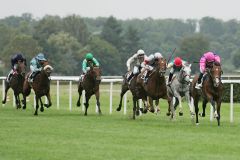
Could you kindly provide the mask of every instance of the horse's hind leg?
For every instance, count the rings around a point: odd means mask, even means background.
[[[125,80],[124,83],[122,85],[120,96],[120,98],[119,107],[115,110],[120,111],[121,110],[122,104],[122,99],[125,93],[129,90],[128,85],[128,84]]]
[[[79,95],[77,103],[77,107],[79,107],[81,105],[80,100],[82,93],[83,89],[81,85],[81,83],[80,81],[78,88],[78,93]]]
[[[2,100],[2,104],[5,104],[6,102],[7,93],[10,87],[10,84],[8,82],[7,83],[5,79],[5,90],[4,99]]]
[[[133,98],[133,118],[135,121],[136,110],[137,100],[134,96]]]
[[[96,91],[95,95],[98,108],[98,113],[101,114],[102,114],[100,107],[100,99],[99,101],[100,97],[99,91],[100,90]]]
[[[175,98],[174,108],[176,111],[178,104],[179,106],[179,101],[177,97],[172,97]]]
[[[200,124],[199,123],[198,116],[199,108],[198,107],[199,97],[195,97],[193,98],[194,100],[195,113],[196,117],[196,125]]]

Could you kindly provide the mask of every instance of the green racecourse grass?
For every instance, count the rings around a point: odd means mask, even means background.
[[[12,100],[2,107],[0,105],[0,160],[74,160],[107,159],[112,160],[116,159],[129,160],[169,159],[186,160],[210,159],[227,160],[235,160],[240,159],[240,125],[240,113],[239,104],[234,104],[234,123],[229,123],[229,104],[222,104],[221,115],[221,126],[218,127],[215,118],[213,122],[209,122],[209,105],[207,108],[207,115],[204,119],[200,117],[200,126],[191,123],[187,104],[183,103],[184,111],[184,117],[177,116],[175,121],[171,121],[165,114],[167,110],[167,106],[164,100],[160,100],[161,108],[161,114],[157,116],[150,113],[139,117],[135,120],[131,120],[132,114],[132,103],[130,97],[130,92],[128,92],[128,101],[127,115],[123,115],[123,111],[119,112],[114,111],[118,107],[119,96],[119,92],[113,92],[113,113],[109,115],[109,93],[103,90],[109,88],[109,85],[101,85],[101,106],[103,114],[101,117],[95,113],[95,99],[91,98],[88,116],[84,116],[81,108],[76,108],[77,93],[76,84],[73,84],[73,108],[71,112],[69,110],[69,90],[67,85],[60,87],[60,109],[57,111],[56,102],[56,88],[54,84],[51,89],[53,106],[42,113],[40,111],[38,116],[33,116],[34,111],[33,106],[32,95],[26,110],[18,110],[12,107]],[[12,93],[11,89],[8,95],[12,99]],[[114,85],[114,89],[119,89],[119,85]]]

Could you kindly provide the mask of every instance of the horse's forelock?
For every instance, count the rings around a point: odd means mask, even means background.
[[[53,67],[49,65],[45,65],[47,66],[44,66],[44,70],[48,69],[53,70]]]

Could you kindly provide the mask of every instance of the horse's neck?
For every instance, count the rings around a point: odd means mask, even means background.
[[[48,84],[50,80],[49,79],[49,78],[44,71],[43,69],[37,76],[39,76],[39,82],[42,84]]]

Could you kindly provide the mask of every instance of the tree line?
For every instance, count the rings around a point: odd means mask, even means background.
[[[29,62],[37,53],[42,52],[46,55],[54,69],[54,75],[80,75],[82,62],[86,53],[91,52],[99,61],[103,71],[103,75],[122,75],[126,70],[126,60],[140,48],[144,50],[148,55],[155,52],[160,52],[168,59],[179,56],[193,64],[193,73],[198,71],[198,66],[197,62],[203,53],[210,50],[215,52],[221,56],[224,71],[229,72],[238,69],[240,62],[239,63],[240,53],[239,47],[240,41],[240,26],[239,21],[235,20],[224,21],[210,17],[205,17],[199,20],[191,19],[186,20],[176,19],[154,19],[150,18],[142,19],[119,20],[112,16],[108,17],[88,18],[77,15],[70,15],[62,18],[58,16],[47,15],[40,19],[34,19],[31,13],[25,13],[20,16],[11,16],[0,20],[0,73],[5,76],[10,68],[10,59],[13,54],[17,52],[22,52]],[[170,55],[175,47],[176,51],[172,57]]]

